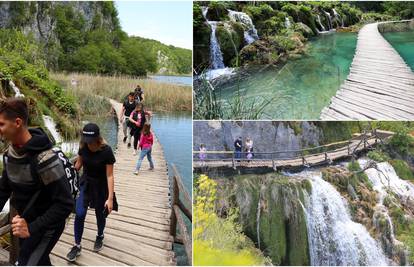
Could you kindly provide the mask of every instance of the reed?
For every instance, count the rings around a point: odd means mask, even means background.
[[[102,96],[112,98],[119,101],[123,101],[128,93],[133,90],[138,83],[144,90],[144,94],[145,98],[144,103],[152,111],[192,111],[192,90],[191,86],[185,86],[168,84],[145,78],[136,78],[128,76],[106,76],[95,74],[67,73],[50,73],[51,78],[58,81],[62,86],[68,90],[72,90],[73,94],[84,102],[92,101],[98,105],[103,104],[97,103],[96,96]],[[72,85],[72,79],[76,81],[77,85]],[[95,108],[91,106],[92,110]]]

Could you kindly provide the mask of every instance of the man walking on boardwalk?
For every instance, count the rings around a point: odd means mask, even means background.
[[[20,249],[16,265],[51,265],[49,254],[59,239],[65,227],[65,221],[73,209],[74,201],[62,161],[52,149],[52,144],[48,137],[41,128],[28,129],[28,107],[24,99],[12,98],[0,103],[0,134],[2,138],[10,143],[3,157],[3,171],[0,181],[0,209],[2,209],[11,195],[11,205],[17,210],[17,215],[12,218],[11,222],[12,234],[19,239]]]

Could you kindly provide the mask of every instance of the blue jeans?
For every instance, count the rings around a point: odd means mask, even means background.
[[[154,168],[154,162],[153,164],[151,153],[152,149],[151,148],[149,149],[142,149],[138,160],[136,166],[136,170],[138,171],[140,169],[142,161],[145,156],[147,156],[148,162],[149,160],[150,168]]]
[[[235,153],[235,157],[236,159],[240,159],[241,157],[241,153],[242,153],[240,149],[240,151],[236,150]]]
[[[75,244],[80,245],[83,233],[84,228],[84,224],[87,212],[87,207],[84,207],[85,184],[80,186],[80,192],[79,196],[76,201],[76,213],[74,226]],[[98,236],[103,236],[103,234],[106,222],[106,219],[104,215],[104,205],[96,205],[95,210],[96,220],[97,222]]]

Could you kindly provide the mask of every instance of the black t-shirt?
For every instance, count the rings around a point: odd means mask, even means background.
[[[235,148],[235,150],[240,151],[242,150],[242,144],[241,140],[237,139],[234,144]]]
[[[84,174],[89,177],[101,180],[106,181],[107,177],[106,172],[106,165],[110,165],[115,163],[115,157],[111,147],[109,145],[105,145],[102,149],[95,152],[90,151],[87,145],[80,149],[78,153],[82,158]]]
[[[144,93],[142,89],[138,90],[136,90],[135,93],[135,97],[137,101],[137,102],[141,102],[142,100],[142,94]]]
[[[133,100],[131,104],[127,99],[123,104],[123,105],[125,109],[124,115],[129,117],[131,113],[135,108],[136,106],[136,102],[134,101]]]

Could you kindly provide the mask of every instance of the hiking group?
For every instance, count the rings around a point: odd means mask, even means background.
[[[81,242],[88,208],[93,208],[95,212],[97,228],[97,233],[93,251],[98,252],[103,248],[104,232],[107,217],[113,210],[118,211],[118,206],[114,190],[114,165],[116,161],[114,153],[101,134],[98,125],[94,123],[87,123],[83,128],[77,157],[73,165],[61,150],[53,146],[52,142],[42,128],[28,128],[29,116],[27,101],[23,98],[10,98],[0,102],[0,134],[3,142],[7,143],[7,148],[3,155],[3,169],[0,181],[0,211],[9,199],[15,214],[11,219],[11,228],[13,236],[19,238],[19,250],[15,265],[51,265],[50,254],[63,232],[68,218],[73,211],[75,213],[74,228],[74,244],[66,256],[68,261],[74,262],[80,254],[82,249]],[[128,100],[124,103],[121,121],[127,124],[125,128],[130,129],[125,136],[124,142],[128,141],[130,148],[130,138],[134,136],[134,155],[138,148],[142,148],[134,174],[138,174],[143,157],[147,156],[152,170],[154,167],[151,156],[153,137],[151,133],[149,121],[151,112],[144,112],[142,88],[137,90],[133,94],[133,103]],[[80,178],[78,172],[84,169]],[[130,94],[127,99],[132,99]]]

